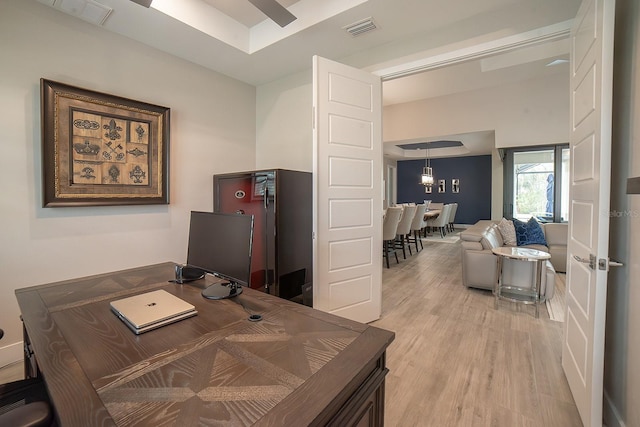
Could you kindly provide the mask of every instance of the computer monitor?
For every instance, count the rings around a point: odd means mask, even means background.
[[[202,291],[203,297],[211,299],[220,299],[234,297],[243,292],[241,286],[249,286],[251,273],[251,259],[253,236],[253,215],[233,214],[191,211],[187,260],[187,265],[201,269],[223,279],[228,282],[213,284]]]

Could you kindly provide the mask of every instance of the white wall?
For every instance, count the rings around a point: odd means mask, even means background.
[[[257,116],[256,133],[257,169],[280,168],[312,172],[313,168],[312,145],[313,141],[312,126],[312,73],[311,69],[258,87],[257,92],[256,112]],[[311,67],[311,57],[308,63]]]
[[[255,88],[251,86],[183,61],[69,16],[31,0],[1,0],[0,5],[0,112],[1,145],[0,166],[0,278],[0,325],[6,332],[0,348],[0,366],[22,357],[19,342],[22,338],[15,289],[49,282],[165,261],[185,262],[189,210],[213,210],[212,174],[255,168]],[[114,94],[171,108],[170,171],[170,205],[73,208],[42,208],[39,81],[41,77],[106,93]]]
[[[496,148],[560,143],[567,143],[569,139],[569,124],[568,68],[566,74],[559,73],[518,83],[506,84],[498,87],[466,92],[385,107],[384,114],[383,141],[405,140],[429,136],[440,136],[488,130],[495,130],[495,140]]]

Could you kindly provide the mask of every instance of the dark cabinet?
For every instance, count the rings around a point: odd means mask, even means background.
[[[311,296],[312,262],[312,173],[282,169],[271,169],[214,175],[214,212],[235,213],[254,215],[254,235],[252,253],[252,262],[251,287],[285,299],[293,300],[312,306]]]

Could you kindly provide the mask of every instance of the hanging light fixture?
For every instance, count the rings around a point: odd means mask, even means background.
[[[429,148],[428,143],[427,143],[425,163],[425,167],[423,167],[421,178],[421,184],[426,187],[430,187],[434,184],[434,180],[431,165],[430,167]]]

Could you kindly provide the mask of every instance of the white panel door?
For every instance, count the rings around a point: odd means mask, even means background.
[[[562,364],[584,426],[602,426],[604,345],[608,259],[611,152],[611,126],[614,0],[583,0],[571,32],[571,129],[570,144],[571,150],[570,199],[566,309],[566,321],[564,326]]]
[[[361,322],[370,322],[379,319],[381,312],[382,244],[382,201],[383,195],[381,127],[382,115],[380,78],[363,71],[316,56],[313,60],[314,103],[314,217],[313,221],[314,237],[313,296],[315,308]]]

